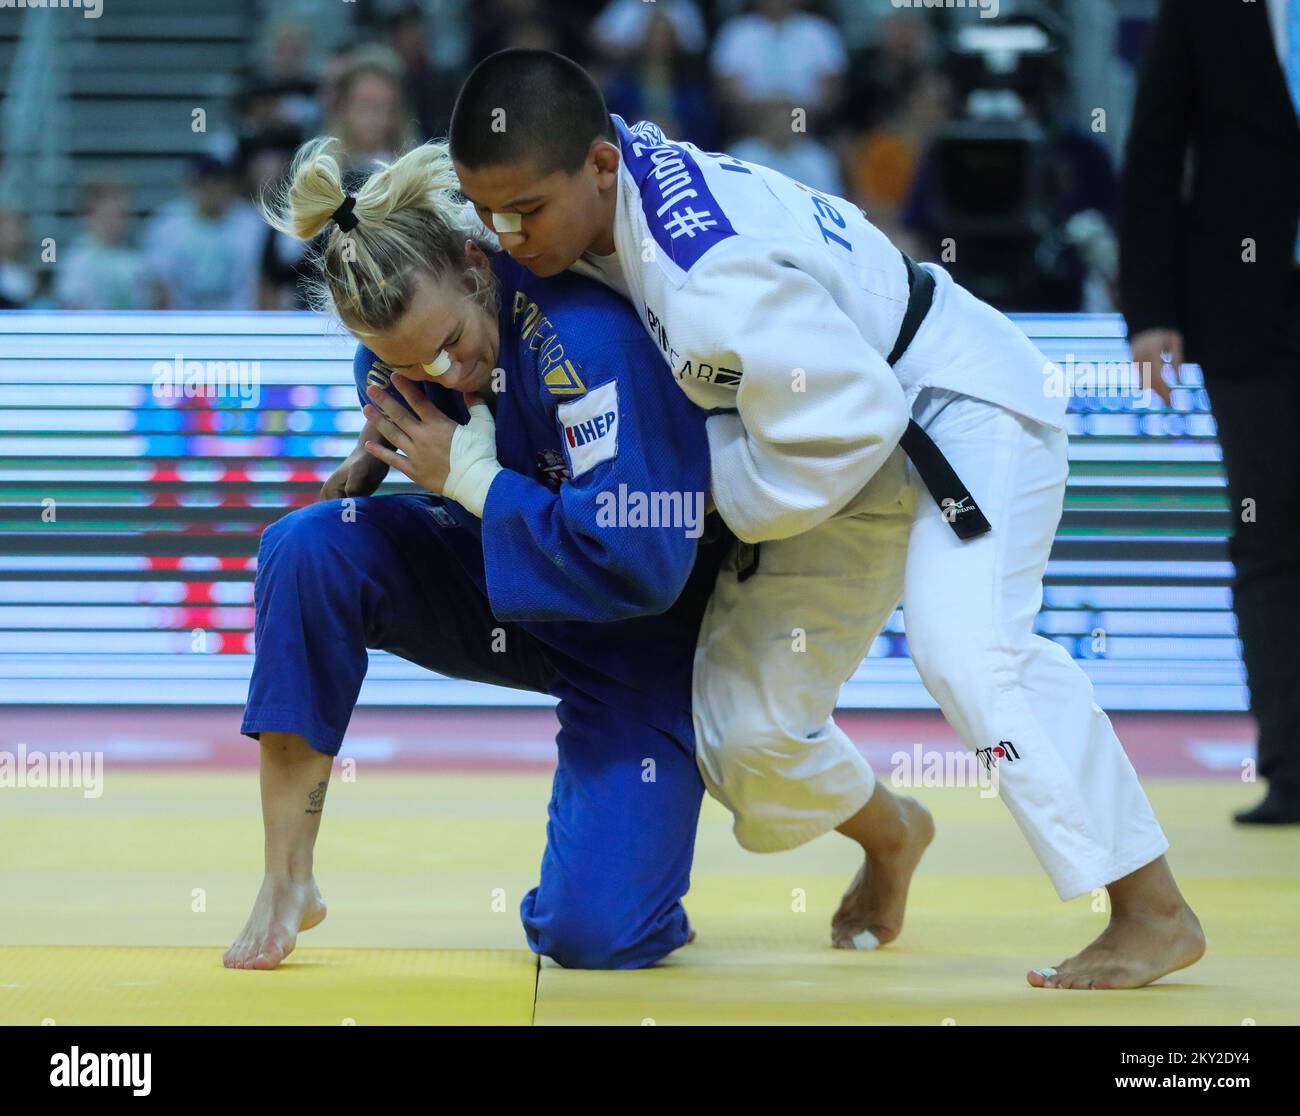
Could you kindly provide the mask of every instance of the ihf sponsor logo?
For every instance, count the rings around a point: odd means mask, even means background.
[[[896,9],[910,8],[921,9],[941,8],[956,9],[978,9],[980,18],[996,18],[999,13],[999,0],[891,0],[892,6]]]
[[[896,788],[938,787],[978,787],[982,798],[997,797],[999,791],[1000,771],[1003,764],[1013,763],[1021,757],[1012,742],[1000,741],[994,745],[971,752],[967,751],[927,749],[920,744],[914,744],[910,751],[896,751],[890,756],[892,786]]]
[[[152,367],[154,398],[180,400],[195,399],[236,401],[242,408],[255,408],[260,404],[260,361],[239,361],[187,360],[178,352],[171,361],[157,361]]]
[[[631,489],[625,484],[620,484],[616,492],[602,491],[596,495],[596,523],[598,527],[609,528],[643,527],[682,530],[686,537],[696,539],[702,536],[706,507],[705,494],[701,492],[671,492],[659,491],[647,492]]]

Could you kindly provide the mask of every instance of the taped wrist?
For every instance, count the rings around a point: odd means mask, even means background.
[[[502,467],[496,459],[495,424],[487,405],[479,404],[470,408],[470,422],[457,428],[452,438],[449,471],[443,492],[478,517],[482,517],[487,494],[493,480]]]

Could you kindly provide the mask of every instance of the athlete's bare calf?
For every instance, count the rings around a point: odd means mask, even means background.
[[[1112,906],[1109,925],[1098,938],[1078,954],[1052,967],[1029,970],[1026,977],[1033,987],[1076,989],[1128,989],[1142,987],[1169,973],[1193,965],[1205,953],[1206,939],[1196,916],[1183,897],[1163,855],[1141,869],[1106,886]]]
[[[293,951],[298,933],[320,924],[327,911],[313,876],[313,854],[333,759],[312,749],[303,737],[288,733],[263,732],[260,737],[260,778],[265,840],[265,876],[246,925],[222,958],[226,968],[271,969],[276,967]]]
[[[935,833],[934,822],[928,810],[913,798],[895,795],[879,781],[866,805],[836,830],[857,842],[864,850],[864,861],[832,920],[832,944],[839,949],[874,949],[895,939],[901,931],[911,877]]]

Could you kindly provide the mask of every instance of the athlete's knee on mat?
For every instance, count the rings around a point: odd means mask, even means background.
[[[524,899],[521,912],[530,948],[565,968],[607,970],[640,968],[654,964],[685,942],[685,930],[676,933],[671,918],[668,925],[661,925],[658,920],[630,917],[626,910],[602,906],[598,895],[582,896],[575,893],[563,897],[535,888]],[[684,925],[684,913],[679,919]]]

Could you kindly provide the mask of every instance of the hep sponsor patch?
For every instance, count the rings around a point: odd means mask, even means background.
[[[555,410],[562,427],[565,449],[569,460],[571,478],[579,477],[599,463],[616,458],[619,416],[616,381],[611,381],[592,390],[580,399],[560,405]]]

